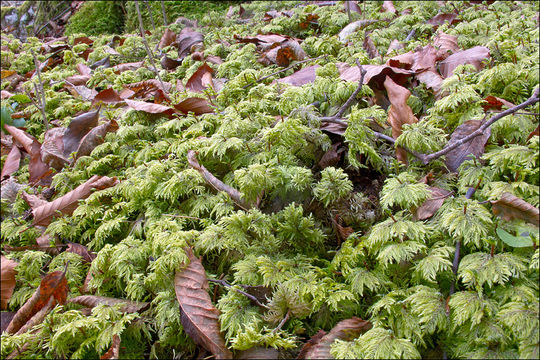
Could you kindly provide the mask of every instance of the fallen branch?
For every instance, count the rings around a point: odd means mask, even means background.
[[[164,26],[168,26],[168,23],[165,9],[164,2],[163,0],[160,1],[161,5],[162,14],[163,18]]]
[[[254,206],[245,202],[242,198],[242,194],[237,190],[227,185],[218,179],[203,166],[199,164],[199,163],[196,157],[196,152],[192,150],[188,150],[187,159],[190,166],[201,173],[201,174],[206,181],[217,190],[226,192],[236,204],[238,206],[246,211]]]
[[[248,84],[242,87],[245,89],[266,79],[270,77],[274,76],[291,69],[297,66],[297,65],[311,61],[317,60],[324,57],[326,58],[327,56],[326,54],[315,58],[306,59],[301,61],[299,61],[288,67],[275,72],[263,77],[262,77],[254,82]]]
[[[46,130],[50,129],[49,128],[49,125],[46,116],[45,109],[46,103],[44,90],[43,85],[41,78],[40,65],[35,54],[33,50],[31,49],[31,53],[33,57],[35,65],[39,83],[39,88],[41,96],[37,93],[37,88],[34,82],[34,86],[36,90],[36,96],[41,106],[39,106],[40,109],[42,114],[43,120]]]
[[[256,297],[248,293],[234,287],[226,281],[224,280],[208,279],[208,281],[220,284],[221,285],[230,288],[235,291],[245,296],[256,303],[259,306],[264,308],[269,309],[268,306],[264,305],[265,304],[260,303]]]
[[[288,320],[290,316],[291,311],[289,308],[285,316],[282,320],[278,325],[277,327],[272,330],[272,333],[274,333],[281,329]]]
[[[153,17],[153,15],[152,10],[148,2],[148,0],[144,0],[145,4],[146,4],[147,10],[149,14],[153,30],[155,31],[156,30],[155,23]]]

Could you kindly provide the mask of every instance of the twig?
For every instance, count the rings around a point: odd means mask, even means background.
[[[156,66],[153,57],[153,55],[150,49],[147,41],[145,35],[142,18],[141,13],[139,7],[138,0],[136,0],[135,3],[137,13],[140,27],[140,30],[144,45],[146,49],[148,56],[153,67],[155,73],[161,85],[162,89],[165,93],[167,93],[166,89],[163,83]]]
[[[149,14],[152,26],[154,31],[156,30],[154,21],[153,16],[152,10],[148,2],[148,0],[144,0],[145,3]]]
[[[164,2],[163,0],[160,1],[161,5],[162,14],[163,18],[164,26],[168,26],[168,23],[165,9]]]
[[[259,306],[267,309],[269,308],[268,306],[261,303],[260,303],[256,297],[248,293],[234,287],[226,281],[224,280],[208,279],[208,281],[220,284],[223,286],[230,288],[245,296],[256,303]]]
[[[356,65],[358,66],[361,75],[359,80],[359,84],[357,88],[349,98],[342,106],[335,115],[328,117],[322,117],[320,121],[335,122],[340,119],[343,114],[351,105],[362,88],[365,75],[367,72],[362,66],[356,58]]]
[[[295,67],[300,64],[305,63],[311,61],[317,60],[324,57],[326,58],[327,56],[326,54],[315,58],[306,59],[301,61],[299,61],[288,67],[280,70],[268,75],[261,78],[252,83],[243,86],[243,89],[247,88],[268,78],[276,75],[286,71]]]
[[[287,321],[289,319],[291,311],[289,308],[285,316],[275,329],[272,330],[272,333],[274,333],[281,329]]]
[[[242,194],[237,190],[227,185],[218,179],[203,166],[199,164],[199,163],[196,157],[196,152],[192,150],[188,150],[187,159],[190,166],[201,173],[205,180],[217,190],[226,192],[236,204],[238,206],[244,210],[249,210],[247,209],[254,207],[250,204],[247,204],[242,198]]]
[[[33,50],[31,48],[31,53],[33,57],[35,65],[38,78],[41,96],[41,99],[39,99],[39,94],[35,93],[38,98],[41,104],[40,108],[45,126],[47,130],[49,129],[49,125],[46,117],[45,108],[46,103],[45,99],[45,95],[41,78],[41,74],[39,66],[40,65],[35,54]],[[34,86],[36,86],[35,84],[34,82]],[[37,89],[36,87],[36,91],[37,93]]]
[[[179,215],[173,214],[161,214],[164,216],[168,216],[178,218],[182,218],[198,220],[202,220],[201,218],[190,216]]]

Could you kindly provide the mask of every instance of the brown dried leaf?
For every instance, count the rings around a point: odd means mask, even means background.
[[[457,18],[458,15],[454,13],[441,13],[428,20],[427,23],[434,26],[435,28],[447,22],[451,25],[456,23],[460,21]]]
[[[414,115],[411,108],[407,105],[407,100],[411,94],[409,90],[395,83],[391,78],[387,76],[384,85],[387,91],[389,100],[391,104],[388,110],[388,121],[391,125],[392,129],[392,136],[395,140],[402,134],[402,125],[415,123],[419,120]],[[396,156],[398,160],[406,164],[407,164],[407,154],[402,148],[396,147]]]
[[[376,47],[373,41],[369,36],[370,35],[366,35],[364,38],[363,46],[367,53],[370,59],[377,58],[381,56]]]
[[[110,349],[104,354],[99,358],[101,359],[117,359],[119,358],[120,344],[120,337],[116,334],[114,334],[112,339],[112,343]]]
[[[161,114],[169,116],[174,113],[174,109],[170,108],[170,107],[158,104],[141,101],[137,101],[133,100],[125,99],[126,104],[132,108],[136,110],[141,111],[148,113],[155,114]]]
[[[235,34],[234,37],[238,42],[245,43],[253,43],[258,46],[261,46],[261,48],[266,49],[271,47],[274,45],[276,46],[289,39],[289,37],[283,35],[275,34],[259,34],[261,35],[253,36],[241,37]]]
[[[219,316],[219,312],[212,303],[208,291],[208,282],[206,277],[205,270],[200,260],[195,256],[190,248],[185,248],[186,253],[190,261],[186,268],[176,272],[175,279],[175,288],[177,299],[180,305],[181,317],[181,323],[185,331],[196,343],[212,353],[217,359],[232,359],[232,354],[226,346],[223,337],[220,332]]]
[[[303,346],[297,357],[297,359],[304,359],[306,358],[306,354],[314,345],[318,344],[322,337],[326,335],[325,331],[321,329],[306,342]]]
[[[207,100],[200,98],[192,97],[184,100],[174,106],[175,109],[185,114],[192,112],[196,115],[207,113],[213,113],[214,109],[210,105]]]
[[[45,132],[44,141],[41,147],[41,157],[42,161],[46,163],[51,167],[59,171],[70,161],[64,157],[63,146],[63,137],[66,129],[62,127],[56,127],[50,129]]]
[[[389,55],[393,52],[391,51],[396,51],[400,50],[404,48],[404,44],[399,41],[400,40],[394,39],[390,44],[388,49],[386,55]],[[395,66],[396,65],[388,64],[391,66]],[[397,67],[399,67],[398,65]]]
[[[337,143],[333,144],[325,153],[320,160],[318,164],[323,169],[330,166],[335,166],[341,159],[341,155],[343,151],[338,151],[338,147],[342,145],[340,141]]]
[[[123,305],[120,309],[121,312],[126,313],[141,312],[147,309],[151,304],[147,302],[136,302],[125,299],[121,299],[101,296],[87,295],[82,296],[78,296],[70,299],[67,303],[73,303],[92,308],[99,305],[103,304],[109,306],[113,306],[119,304]]]
[[[49,202],[41,198],[36,195],[26,193],[24,190],[21,192],[21,196],[26,203],[32,208],[36,208],[43,205],[48,203]]]
[[[272,348],[267,348],[256,346],[249,349],[241,351],[237,353],[235,358],[240,359],[248,360],[249,359],[279,359],[279,350]]]
[[[81,75],[85,75],[89,76],[91,75],[92,69],[83,63],[78,63],[76,66],[77,69]]]
[[[414,220],[424,220],[429,218],[433,216],[443,204],[446,198],[450,196],[451,192],[447,190],[436,187],[428,187],[431,192],[431,196],[415,211],[413,216]]]
[[[410,76],[414,75],[414,71],[402,69],[386,65],[362,65],[362,67],[366,72],[363,83],[368,84],[373,87],[374,86],[380,89],[384,89],[384,83],[387,77],[390,77],[396,83],[400,85],[404,85]],[[360,72],[357,66],[352,67],[346,64],[342,65],[337,64],[340,72],[340,78],[346,81],[358,82],[360,78]]]
[[[89,68],[94,70],[101,66],[108,68],[111,66],[110,63],[110,55],[108,55],[108,56],[102,59],[97,61],[89,66]]]
[[[182,33],[176,38],[176,42],[178,47],[178,59],[182,59],[190,53],[192,46],[202,43],[204,38],[203,34],[199,32],[195,31],[189,31],[191,32]]]
[[[340,321],[329,333],[323,336],[308,348],[303,354],[302,359],[331,359],[332,357],[330,353],[330,345],[337,339],[348,341],[354,339],[361,333],[369,330],[373,325],[368,321],[363,320],[357,317],[352,317],[352,318]]]
[[[499,200],[491,201],[493,213],[502,217],[504,220],[509,221],[516,219],[520,219],[530,223],[538,227],[540,224],[540,218],[539,209],[530,204],[522,199],[515,196],[507,192],[504,192]]]
[[[74,75],[66,78],[66,82],[68,82],[76,86],[81,86],[85,85],[90,78],[90,76],[88,75]]]
[[[54,216],[57,216],[59,211],[63,215],[70,215],[78,206],[78,201],[87,197],[91,194],[93,189],[101,190],[115,185],[118,183],[118,179],[95,175],[93,177],[73,190],[61,197],[53,201],[33,209],[33,216],[34,214],[33,224],[36,225],[48,226]]]
[[[15,276],[17,272],[15,268],[18,264],[17,262],[7,258],[1,254],[1,265],[0,288],[0,293],[1,309],[5,310],[9,301],[10,300],[16,285],[16,281]]]
[[[89,155],[95,147],[103,143],[105,136],[108,132],[113,132],[117,131],[119,127],[117,123],[113,118],[105,123],[94,128],[90,131],[82,138],[78,148],[75,156],[75,160],[83,156]]]
[[[135,71],[140,68],[143,67],[144,61],[143,61],[138,62],[126,63],[119,64],[113,67],[113,71],[117,74],[119,74],[125,71]]]
[[[77,243],[73,243],[69,242],[66,251],[80,255],[85,263],[90,263],[96,258],[96,254],[88,249],[86,246]]]
[[[185,88],[194,92],[202,92],[206,88],[212,84],[212,75],[214,72],[214,70],[204,62],[197,70],[188,80],[185,85]]]
[[[457,36],[450,35],[442,32],[438,32],[433,41],[433,45],[445,54],[445,58],[449,56],[449,53],[454,53],[460,51],[457,41]]]
[[[345,124],[340,124],[332,122],[322,121],[321,124],[320,129],[333,134],[338,135],[343,135],[347,127]]]
[[[13,146],[6,159],[4,164],[3,165],[0,177],[2,180],[7,177],[8,177],[19,169],[21,156],[21,153],[17,146]]]
[[[471,155],[479,157],[484,153],[485,145],[489,138],[491,133],[491,129],[487,128],[482,135],[477,136],[469,141],[457,147],[449,152],[446,156],[446,165],[449,170],[453,172],[456,172],[459,166]],[[452,134],[447,146],[451,146],[456,142],[469,135],[480,127],[482,123],[480,120],[470,120],[457,127]]]
[[[167,28],[166,28],[164,33],[158,45],[159,50],[160,49],[164,49],[163,48],[170,45],[176,41],[176,33]]]
[[[92,107],[100,101],[104,103],[115,104],[121,102],[123,102],[124,99],[120,97],[118,93],[113,89],[112,88],[108,88],[108,89],[103,90],[95,95],[94,99],[92,101]]]
[[[530,133],[527,138],[527,141],[534,136],[540,136],[540,125],[538,125],[537,128]]]
[[[170,58],[166,55],[163,55],[160,62],[162,67],[167,70],[173,70],[175,69],[182,64],[182,60],[175,60]]]
[[[396,14],[397,11],[396,10],[394,6],[392,1],[383,1],[382,8],[380,9],[384,12],[388,12]]]
[[[6,70],[2,69],[1,72],[0,77],[2,80],[7,78],[17,73],[13,70]]]
[[[416,74],[416,79],[421,83],[425,84],[426,87],[432,89],[437,99],[440,95],[443,79],[437,72],[432,71],[428,71],[424,71]]]
[[[278,82],[286,83],[290,84],[294,86],[301,86],[308,83],[314,82],[316,77],[316,70],[320,65],[312,65],[303,68],[289,76],[275,80]]]
[[[164,89],[158,80],[154,79],[147,80],[130,84],[124,84],[125,89],[133,90],[135,94],[128,97],[137,97],[146,100],[152,97],[155,97],[159,90],[163,91],[168,93],[172,86],[170,83],[166,82],[163,83]],[[119,96],[124,99],[126,98],[121,95]]]
[[[85,101],[91,101],[98,93],[95,89],[91,89],[83,85],[77,86],[71,84],[66,81],[64,85],[64,86],[74,97],[79,98],[79,97]]]
[[[470,49],[462,51],[457,52],[449,56],[443,61],[440,64],[440,71],[443,78],[447,78],[453,75],[453,71],[457,66],[465,64],[470,64],[474,65],[477,70],[481,70],[484,66],[483,62],[490,57],[490,52],[489,48],[482,46],[477,46]]]
[[[94,41],[87,37],[88,36],[84,36],[82,37],[78,37],[74,39],[73,44],[74,45],[80,44],[83,43],[88,45],[92,45]]]
[[[483,100],[487,102],[487,103],[482,105],[482,106],[485,112],[486,111],[490,109],[502,110],[502,106],[506,106],[507,108],[511,108],[515,106],[515,105],[506,100],[493,96],[489,95]]]
[[[75,117],[70,123],[64,134],[63,139],[63,147],[64,157],[68,158],[72,152],[76,151],[82,138],[93,128],[98,125],[98,122],[100,107],[94,111],[87,112]]]

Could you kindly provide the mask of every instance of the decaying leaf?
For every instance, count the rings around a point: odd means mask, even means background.
[[[276,64],[283,67],[289,66],[291,61],[299,61],[304,60],[306,56],[305,52],[300,45],[295,39],[288,39],[281,42],[276,46],[270,46],[268,50],[262,54],[262,56],[259,60],[262,64],[267,65]]]
[[[322,337],[326,335],[326,331],[325,331],[321,329],[306,342],[303,346],[297,357],[297,359],[305,359],[308,352],[314,345],[318,344]]]
[[[101,359],[117,359],[119,358],[120,344],[121,343],[119,335],[115,334],[114,334],[112,339],[112,343],[110,349],[104,354],[99,358]]]
[[[195,31],[192,31],[183,33],[176,37],[176,41],[178,48],[178,59],[182,59],[190,53],[193,46],[197,45],[202,43],[204,38],[202,33]]]
[[[175,279],[175,288],[177,299],[180,305],[181,317],[181,322],[183,327],[186,332],[196,343],[212,353],[217,359],[232,359],[232,355],[226,346],[223,337],[220,332],[219,317],[219,312],[212,303],[208,291],[208,282],[206,277],[205,270],[200,260],[195,256],[190,248],[185,248],[188,257],[190,261],[186,268],[176,272]]]
[[[484,111],[491,109],[501,110],[504,105],[507,108],[511,108],[515,106],[514,104],[506,100],[490,95],[483,99],[487,102],[486,103],[482,105]]]
[[[85,263],[90,263],[96,258],[96,254],[94,252],[89,250],[86,246],[76,243],[69,242],[67,247],[66,252],[71,252],[80,255]]]
[[[145,102],[144,101],[140,101],[125,99],[126,104],[132,108],[136,110],[141,111],[148,113],[155,114],[162,114],[168,116],[174,113],[174,109],[170,108],[170,107],[158,104]]]
[[[212,75],[214,72],[214,70],[204,62],[188,80],[185,85],[185,88],[190,90],[194,92],[202,92],[206,88],[212,84]]]
[[[3,179],[10,176],[12,174],[18,170],[20,165],[21,153],[17,146],[13,146],[7,157],[5,162],[3,165],[0,178]]]
[[[7,258],[2,255],[0,260],[1,264],[0,289],[1,311],[7,309],[7,305],[13,293],[16,283],[15,276],[17,272],[15,268],[18,264],[17,262]]]
[[[433,216],[443,204],[446,198],[447,198],[451,195],[450,191],[436,187],[427,187],[431,192],[430,197],[419,207],[418,207],[414,213],[414,220],[424,220],[429,218]]]
[[[40,206],[48,203],[47,201],[35,195],[26,193],[24,190],[21,192],[21,196],[26,203],[32,208],[36,208]]]
[[[455,53],[460,51],[457,40],[457,36],[447,34],[439,31],[435,37],[434,36],[433,44],[436,48],[447,54],[447,56],[451,53]]]
[[[257,346],[246,350],[241,351],[236,354],[235,358],[240,359],[246,360],[251,359],[279,359],[279,350],[272,348],[266,348]]]
[[[79,86],[86,85],[87,81],[90,79],[90,75],[72,75],[74,76],[67,77],[65,80],[70,83],[76,86]]]
[[[363,46],[367,53],[370,59],[377,58],[381,56],[373,41],[369,35],[366,35],[364,38]]]
[[[384,83],[387,77],[389,77],[396,83],[400,85],[404,85],[409,77],[411,77],[416,72],[409,70],[401,69],[386,65],[362,65],[362,67],[366,72],[363,83],[372,86],[378,87],[380,89],[384,89]],[[360,71],[357,66],[350,66],[346,64],[338,64],[338,68],[340,72],[340,78],[346,81],[358,82],[361,78]]]
[[[491,133],[491,129],[487,128],[482,135],[477,136],[469,141],[457,147],[449,152],[446,156],[446,165],[451,172],[456,172],[459,166],[471,155],[479,157],[484,153],[485,145],[489,138]],[[480,120],[470,120],[457,127],[452,134],[447,146],[449,146],[469,135],[480,127],[482,123]]]
[[[135,71],[140,68],[143,67],[144,61],[138,61],[140,62],[124,63],[116,65],[113,67],[113,71],[118,74],[128,70]]]
[[[196,115],[207,113],[213,113],[214,109],[210,105],[207,100],[200,98],[195,97],[191,97],[185,99],[179,103],[173,106],[175,109],[185,114],[192,112]]]
[[[67,303],[73,303],[92,308],[99,305],[103,304],[108,306],[112,306],[120,304],[123,305],[120,309],[121,312],[126,313],[141,312],[147,309],[151,304],[147,302],[136,302],[125,299],[121,299],[101,296],[87,295],[82,296],[78,296],[70,299]]]
[[[278,82],[287,83],[296,86],[301,86],[308,83],[314,82],[316,77],[316,70],[320,65],[312,65],[303,68],[289,76],[275,80]]]
[[[388,121],[391,125],[392,129],[392,137],[396,139],[402,134],[402,125],[415,123],[419,120],[414,115],[411,108],[407,103],[407,100],[411,94],[409,90],[397,84],[389,77],[387,77],[384,83],[385,88],[386,88],[391,105],[388,110]],[[407,153],[402,148],[396,147],[396,156],[398,160],[406,164],[407,162]]]
[[[372,325],[369,321],[363,320],[357,317],[352,317],[352,318],[340,321],[329,333],[321,337],[318,341],[314,341],[306,351],[301,351],[302,357],[297,357],[300,359],[331,359],[332,357],[330,353],[330,345],[337,339],[348,341],[354,339],[361,333],[371,329]],[[316,336],[320,336],[319,332]]]
[[[343,144],[340,142],[333,144],[325,153],[320,160],[318,164],[323,169],[330,166],[335,166],[341,159],[341,154],[345,151],[344,147],[338,150],[338,148]]]
[[[382,7],[381,9],[382,11],[391,13],[396,14],[397,11],[396,10],[394,6],[392,1],[383,1]]]
[[[64,158],[63,145],[63,137],[66,129],[62,127],[57,127],[49,129],[45,132],[44,141],[41,147],[41,158],[43,162],[47,164],[51,167],[57,170],[61,170],[65,165],[69,163],[68,159]]]
[[[63,147],[64,157],[68,158],[72,152],[76,151],[82,138],[93,128],[98,125],[98,121],[100,108],[99,106],[96,110],[84,113],[74,118],[70,123],[63,136]]]
[[[75,160],[83,156],[90,155],[93,149],[104,142],[105,135],[109,132],[115,132],[119,127],[117,123],[114,119],[112,119],[98,126],[97,126],[88,132],[81,140],[75,156]]]
[[[505,220],[510,221],[516,219],[520,219],[530,223],[538,227],[540,224],[540,220],[539,209],[520,198],[507,192],[504,192],[499,200],[491,201],[493,214],[500,216]]]
[[[167,55],[163,55],[160,62],[162,67],[167,70],[173,70],[175,69],[182,64],[182,60],[177,60],[169,58]]]
[[[7,311],[1,311],[0,314],[0,332],[4,332],[7,328],[9,324],[13,318],[15,314],[15,312]]]
[[[445,78],[452,76],[455,68],[460,65],[466,64],[470,64],[474,65],[477,70],[483,69],[484,65],[484,61],[490,57],[490,52],[489,48],[482,46],[477,46],[470,49],[462,51],[457,52],[449,56],[443,61],[440,64],[440,71],[441,75]]]
[[[455,13],[440,13],[427,21],[427,23],[436,27],[443,24],[447,22],[452,25],[460,21],[457,18],[458,15]]]
[[[164,33],[158,45],[158,48],[161,49],[172,44],[176,41],[176,33],[167,28],[166,28]]]
[[[118,179],[95,175],[87,181],[63,196],[53,201],[34,208],[32,212],[34,217],[33,224],[36,225],[48,226],[54,216],[70,215],[78,206],[78,201],[87,197],[91,194],[93,189],[101,190],[115,185],[118,183]]]
[[[107,103],[111,104],[115,104],[123,101],[124,99],[120,97],[120,96],[114,89],[110,88],[109,88],[99,92],[99,93],[95,95],[93,100],[92,101],[92,105],[94,105],[99,102]]]

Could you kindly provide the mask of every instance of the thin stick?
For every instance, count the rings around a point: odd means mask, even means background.
[[[272,333],[274,333],[281,329],[287,321],[289,319],[291,311],[289,308],[285,316],[275,329],[272,330]]]
[[[165,9],[164,2],[163,0],[160,1],[161,5],[162,13],[163,18],[164,26],[168,26],[168,23]]]
[[[41,104],[40,108],[45,126],[47,130],[49,129],[49,125],[46,117],[45,108],[46,103],[42,80],[41,79],[41,74],[39,66],[40,65],[35,54],[33,50],[31,48],[31,53],[33,57],[36,68],[36,70],[38,77],[39,84],[41,95],[41,99],[39,99],[39,94],[36,94]],[[34,85],[35,87],[35,82]],[[36,90],[37,92],[37,87]]]
[[[135,3],[140,27],[141,37],[142,35],[144,45],[151,63],[160,83],[164,92],[167,93],[166,89],[163,83],[156,66],[154,62],[153,55],[150,49],[147,41],[145,35],[141,13],[139,7],[138,0],[135,1]]]
[[[190,216],[179,215],[171,214],[163,214],[161,215],[168,216],[178,218],[182,218],[198,220],[202,220],[201,218]]]
[[[154,21],[153,16],[152,10],[148,2],[148,0],[144,0],[145,3],[149,14],[152,26],[154,31],[156,30]]]
[[[295,67],[300,64],[305,63],[311,61],[317,60],[324,57],[326,58],[327,56],[326,54],[315,58],[306,59],[301,61],[299,61],[288,67],[280,70],[268,75],[261,78],[252,83],[243,86],[243,90],[244,89],[262,81],[268,78],[276,75],[286,71]]]
[[[220,284],[223,286],[230,288],[245,296],[256,303],[259,306],[268,309],[268,306],[265,305],[259,302],[257,298],[254,296],[245,292],[234,287],[226,281],[224,280],[208,279],[208,281]]]
[[[203,166],[199,164],[198,160],[197,160],[195,151],[189,150],[187,155],[187,159],[190,166],[199,171],[206,181],[217,190],[226,192],[236,204],[238,206],[244,210],[249,210],[247,209],[254,207],[250,204],[247,204],[242,198],[242,194],[237,190],[227,185],[218,179]]]

